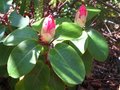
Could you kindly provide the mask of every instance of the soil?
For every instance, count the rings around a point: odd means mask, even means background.
[[[83,84],[78,87],[78,90],[120,90],[120,68],[118,64],[120,63],[120,62],[118,62],[119,60],[114,58],[110,58],[110,59],[103,63],[96,61],[95,61],[93,65],[94,65],[93,68],[92,74],[90,76],[86,77],[85,82],[84,80]]]

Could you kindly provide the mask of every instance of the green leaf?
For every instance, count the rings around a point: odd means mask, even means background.
[[[7,11],[8,11],[11,4],[12,4],[13,0],[0,0],[0,13],[7,13]]]
[[[64,41],[62,42],[65,43],[69,45],[73,48],[75,49],[75,51],[80,55],[78,56],[82,56],[82,54],[79,49],[74,43],[69,40]]]
[[[8,77],[8,74],[6,65],[2,65],[4,66],[0,66],[0,76],[4,77]]]
[[[24,17],[16,12],[17,11],[13,11],[10,15],[9,19],[11,23],[11,25],[16,27],[23,28],[27,26],[28,24],[29,26],[29,17],[28,16]]]
[[[62,24],[64,22],[73,22],[68,18],[64,18],[66,17],[60,18],[62,17],[56,19],[56,24]]]
[[[74,40],[71,40],[72,43],[79,49],[82,54],[84,54],[86,50],[87,46],[87,40],[88,42],[87,38],[88,40],[88,36],[86,32],[84,31],[83,31],[81,36],[78,38]]]
[[[85,70],[84,65],[81,58],[80,57],[74,49],[70,46],[64,43],[59,43],[61,44],[58,44],[54,47],[56,48],[51,49],[48,55],[48,56],[50,60],[51,65],[54,71],[66,84],[70,85],[74,85],[82,83],[83,79],[84,81],[85,75]]]
[[[108,45],[104,37],[99,33],[93,29],[89,29],[88,34],[89,36],[88,49],[91,55],[96,59],[100,61],[103,61],[107,59],[108,54],[109,50],[108,49]]]
[[[5,33],[6,27],[2,25],[0,25],[0,39],[1,41]]]
[[[47,66],[43,63],[42,62],[38,62],[35,67],[32,71],[33,72],[31,72],[27,75],[20,81],[16,84],[16,90],[45,90],[45,86],[46,86],[49,80],[50,74],[50,72],[48,66]]]
[[[59,25],[56,31],[56,36],[58,39],[59,40],[69,40],[74,39],[80,37],[80,35],[81,35],[83,30],[81,29],[83,28],[81,28],[77,25],[73,23],[64,22],[60,25]]]
[[[32,70],[36,63],[36,61],[38,58],[40,51],[42,47],[39,45],[37,41],[31,40],[27,40],[22,42],[20,44],[14,48],[9,57],[7,65],[7,68],[9,75],[10,76],[14,78],[18,78],[28,73]]]
[[[28,27],[26,27],[22,29],[18,29],[9,34],[9,35],[5,38],[3,43],[5,44],[3,45],[12,46],[16,45],[25,40],[31,39],[36,40],[38,40],[38,36],[36,30],[35,32],[32,28]]]
[[[4,45],[2,44],[4,43],[0,43],[0,65],[3,65],[7,64],[8,58],[13,48],[14,47],[8,47]]]
[[[86,75],[89,75],[91,73],[93,66],[93,60],[94,62],[93,56],[89,53],[88,49],[82,56],[82,59],[84,63],[86,72]]]
[[[65,89],[65,85],[61,80],[53,71],[52,69],[50,73],[50,78],[48,84],[45,89],[46,90],[64,90]]]
[[[41,28],[42,28],[42,24],[44,19],[42,17],[42,19],[32,24],[32,28],[36,31],[40,32]]]
[[[91,20],[91,19],[100,13],[102,11],[100,9],[96,9],[93,7],[87,7],[88,13],[87,21]]]

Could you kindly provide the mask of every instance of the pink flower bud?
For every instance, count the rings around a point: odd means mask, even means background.
[[[76,22],[79,26],[80,24],[80,27],[84,27],[86,22],[87,15],[88,13],[86,8],[84,4],[82,5],[81,5],[77,12],[75,16],[75,24]]]
[[[49,16],[44,19],[44,20],[40,34],[41,34],[41,38],[42,42],[48,43],[49,42],[52,40],[55,34],[55,30],[56,24],[52,15],[49,15]]]

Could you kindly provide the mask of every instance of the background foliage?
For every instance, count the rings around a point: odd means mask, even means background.
[[[120,19],[120,2],[117,0],[85,0],[85,4],[87,7],[88,12],[88,16],[86,25],[85,29],[81,28],[77,24],[73,23],[76,11],[83,2],[84,1],[78,0],[1,0],[0,11],[0,77],[2,84],[0,84],[0,89],[3,90],[6,88],[8,90],[58,90],[56,89],[63,90],[75,90],[79,87],[75,85],[81,84],[84,81],[85,77],[89,76],[91,72],[93,60],[97,60],[102,62],[107,59],[108,51],[108,47],[107,43],[108,41],[110,50],[109,57],[115,57],[119,60],[120,56],[119,52],[120,48],[120,22],[115,19]],[[47,15],[52,14],[55,18],[56,22],[58,26],[56,30],[54,45],[54,49],[52,46],[47,46],[40,43],[38,34],[41,29],[44,17],[49,16]],[[3,82],[7,83],[7,87],[4,87]],[[101,32],[105,37],[105,38],[100,34]],[[50,58],[50,62],[46,61]],[[81,44],[81,46],[78,45]]]

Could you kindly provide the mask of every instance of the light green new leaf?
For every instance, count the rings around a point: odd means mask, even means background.
[[[56,30],[56,36],[55,37],[59,39],[57,40],[71,40],[77,38],[81,36],[82,32],[83,31],[81,27],[80,27],[76,24],[67,22],[63,22],[61,25],[60,24]]]
[[[12,46],[16,45],[25,40],[29,40],[30,39],[38,41],[36,40],[38,40],[38,36],[36,30],[35,32],[32,28],[28,27],[26,27],[22,29],[18,29],[9,34],[6,38],[5,38],[3,43],[5,44],[3,45]]]
[[[20,44],[14,48],[9,57],[7,64],[7,68],[9,75],[10,76],[14,78],[18,78],[26,74],[32,70],[36,63],[36,61],[38,58],[40,51],[42,47],[39,45],[37,41],[31,40],[27,40],[22,42]]]
[[[104,37],[98,32],[93,29],[89,29],[88,34],[89,36],[88,49],[90,53],[96,60],[103,61],[107,59],[108,54],[109,50],[108,49],[108,45]]]
[[[50,72],[48,66],[41,62],[37,62],[36,66],[34,67],[32,71],[28,74],[20,81],[16,84],[16,90],[45,90],[45,86],[46,86],[49,80],[50,74]]]
[[[88,41],[87,43],[88,39],[87,41],[88,37],[88,36],[86,32],[84,31],[83,31],[81,36],[78,38],[74,40],[71,40],[72,43],[79,49],[82,54],[84,54],[86,50],[87,46]]]
[[[50,60],[50,62],[54,71],[66,84],[70,85],[74,85],[82,83],[83,79],[84,81],[85,75],[85,68],[81,58],[80,57],[74,49],[70,46],[64,43],[59,43],[61,44],[58,44],[54,47],[56,48],[51,49],[48,56]]]

